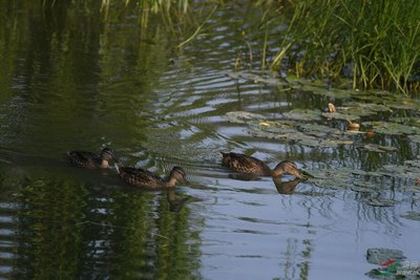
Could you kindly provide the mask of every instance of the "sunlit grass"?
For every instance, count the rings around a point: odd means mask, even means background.
[[[290,65],[297,76],[314,76],[320,78],[327,78],[336,79],[342,76],[345,68],[350,69],[350,76],[353,80],[353,87],[370,88],[382,88],[407,93],[420,91],[419,73],[420,33],[420,1],[393,1],[387,0],[379,1],[323,0],[305,0],[303,1],[291,1],[293,8],[293,15],[290,21],[288,30],[282,44],[282,48],[274,60],[273,67],[279,67],[281,60],[287,56],[290,61]]]

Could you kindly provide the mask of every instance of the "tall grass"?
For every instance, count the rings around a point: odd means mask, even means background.
[[[287,33],[282,43],[282,47],[271,65],[278,68],[283,58],[288,57],[291,68],[299,76],[313,76],[336,79],[341,76],[346,69],[350,69],[350,76],[353,80],[353,87],[390,89],[406,93],[412,92],[418,93],[420,89],[420,1],[414,0],[381,0],[377,1],[357,0],[290,0],[293,12]]]

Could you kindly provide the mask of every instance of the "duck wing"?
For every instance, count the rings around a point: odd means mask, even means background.
[[[120,176],[123,180],[129,184],[136,186],[155,187],[159,186],[162,181],[162,179],[158,176],[151,172],[145,169],[139,168],[126,167],[123,167],[119,168],[120,172]]]
[[[271,175],[271,169],[262,161],[256,158],[242,154],[230,152],[231,153],[222,153],[223,157],[222,164],[227,167],[237,172],[242,173],[248,173],[258,175],[266,176]]]

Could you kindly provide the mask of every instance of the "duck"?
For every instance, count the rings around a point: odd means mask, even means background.
[[[70,163],[75,166],[83,168],[92,169],[96,169],[101,168],[103,169],[110,168],[109,162],[114,159],[113,153],[111,149],[106,147],[102,149],[99,155],[93,152],[81,151],[76,150],[67,152],[66,156]]]
[[[181,197],[177,195],[176,194],[174,188],[170,188],[166,191],[167,193],[167,199],[169,206],[169,210],[172,212],[179,212],[187,201],[189,200],[189,197]]]
[[[147,170],[142,168],[124,167],[119,167],[118,164],[115,164],[115,168],[117,172],[123,181],[130,185],[137,187],[141,187],[154,189],[161,188],[174,188],[177,183],[187,183],[185,171],[180,167],[176,166],[171,170],[170,174],[166,178],[162,178],[159,176]]]
[[[280,177],[285,174],[288,174],[300,179],[306,179],[305,174],[300,171],[294,162],[287,160],[285,160],[276,165],[276,166],[273,170],[266,164],[262,161],[254,157],[238,153],[230,152],[229,153],[221,152],[223,157],[222,161],[222,165],[236,172],[240,173],[249,174],[257,176],[272,176],[273,178]]]

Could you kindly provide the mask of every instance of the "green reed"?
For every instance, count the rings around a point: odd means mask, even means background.
[[[278,68],[283,58],[287,57],[294,72],[299,76],[314,76],[320,78],[338,79],[342,75],[345,68],[350,69],[354,88],[378,88],[394,90],[406,93],[418,93],[420,89],[419,72],[420,60],[420,1],[383,0],[379,1],[325,0],[307,0],[299,1],[291,0],[292,15],[287,33],[281,44],[281,49],[273,61],[272,67]]]

